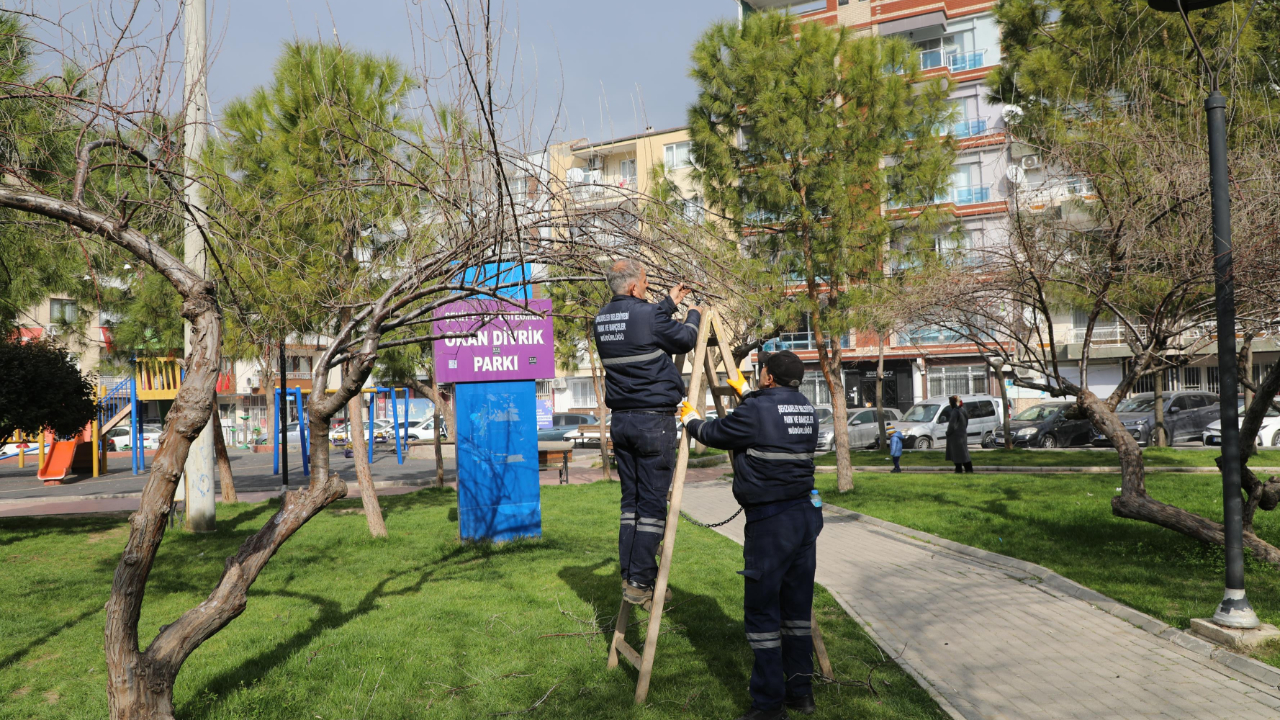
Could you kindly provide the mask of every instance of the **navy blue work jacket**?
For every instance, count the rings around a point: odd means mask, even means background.
[[[674,409],[684,399],[685,387],[681,375],[669,355],[690,352],[696,345],[700,313],[690,310],[683,324],[671,318],[677,307],[669,296],[655,304],[631,296],[617,295],[597,313],[593,335],[605,370],[606,405],[614,411],[645,409]]]
[[[750,519],[752,508],[789,503],[807,498],[814,487],[814,458],[817,440],[817,420],[811,402],[796,388],[772,387],[747,394],[737,408],[726,417],[708,421],[693,419],[686,426],[697,440],[710,447],[733,451],[733,492],[736,500],[747,510]]]

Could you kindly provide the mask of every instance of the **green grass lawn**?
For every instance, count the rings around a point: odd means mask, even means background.
[[[1002,449],[984,450],[970,448],[974,465],[1041,467],[1119,466],[1119,460],[1114,450],[1082,450]],[[1221,454],[1218,448],[1203,449],[1189,448],[1145,448],[1143,452],[1146,465],[1150,467],[1216,467],[1215,459]],[[944,450],[906,450],[902,458],[902,466],[949,466]],[[893,466],[887,452],[855,450],[850,453],[854,466]],[[1249,461],[1252,467],[1280,467],[1280,450],[1264,450]],[[835,452],[819,456],[816,461],[818,465],[835,465]]]
[[[1221,547],[1205,545],[1151,524],[1118,518],[1111,514],[1110,501],[1119,488],[1119,475],[919,474],[856,473],[854,491],[838,494],[834,474],[818,475],[818,486],[827,502],[959,542],[1046,566],[1062,575],[1176,627],[1187,628],[1192,617],[1211,617],[1223,593],[1224,554]],[[1222,522],[1221,476],[1158,472],[1147,477],[1152,497]],[[1263,622],[1280,625],[1280,570],[1246,559],[1246,588],[1252,604]],[[1267,541],[1280,544],[1280,516],[1259,511],[1255,521],[1256,532]],[[1260,653],[1258,658],[1280,666],[1280,646]]]
[[[356,500],[343,501],[313,520],[282,548],[253,588],[246,612],[191,656],[179,677],[175,694],[179,718],[367,720],[421,718],[480,718],[529,708],[553,688],[542,705],[521,718],[730,718],[746,707],[751,655],[743,635],[740,547],[712,531],[682,523],[672,577],[675,596],[663,633],[648,704],[638,709],[632,702],[636,672],[629,667],[605,670],[606,634],[620,601],[616,548],[618,484],[543,488],[544,539],[496,547],[459,544],[453,491],[426,490],[383,500],[390,539],[371,540]],[[102,646],[103,606],[127,530],[123,516],[83,518],[0,519],[0,718],[102,718],[106,716]],[[144,641],[202,598],[221,575],[224,558],[273,511],[266,503],[218,506],[218,533],[205,537],[173,531],[166,537],[152,575],[140,625]],[[874,672],[879,701],[861,687],[830,685],[817,688],[820,718],[946,718],[925,692],[891,662]],[[815,600],[836,672],[845,680],[866,679],[868,666],[882,662],[878,649],[825,592]],[[638,627],[629,638],[641,644]]]

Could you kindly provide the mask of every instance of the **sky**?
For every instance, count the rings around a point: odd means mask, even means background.
[[[596,141],[641,132],[648,126],[661,129],[686,125],[686,109],[694,97],[695,87],[688,75],[690,50],[697,37],[714,21],[737,19],[735,0],[509,0],[505,7],[509,29],[503,41],[504,52],[512,53],[518,48],[523,83],[526,103],[535,107],[530,116],[537,135],[557,141],[586,137]],[[333,40],[335,26],[343,46],[393,55],[409,66],[423,66],[424,35],[437,33],[434,23],[446,17],[441,0],[208,0],[210,45],[215,51],[209,75],[210,102],[215,116],[226,102],[268,82],[281,44],[294,37]],[[422,17],[428,24],[426,34],[422,29]]]

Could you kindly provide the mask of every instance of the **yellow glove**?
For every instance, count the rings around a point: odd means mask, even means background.
[[[687,400],[681,403],[679,410],[679,418],[682,423],[687,424],[692,419],[701,419],[700,415],[697,411]]]
[[[746,378],[739,373],[736,379],[732,377],[728,378],[726,382],[736,393],[740,398],[745,395]]]

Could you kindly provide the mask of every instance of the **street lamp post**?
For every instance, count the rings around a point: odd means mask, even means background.
[[[1190,25],[1187,12],[1222,4],[1228,0],[1151,0],[1150,5],[1154,10],[1180,14],[1210,80],[1210,91],[1205,103],[1207,118],[1210,171],[1219,375],[1220,390],[1224,529],[1226,564],[1224,597],[1211,620],[1218,625],[1231,628],[1249,629],[1259,627],[1260,621],[1247,599],[1244,586],[1243,533],[1238,403],[1237,351],[1235,334],[1236,316],[1232,251],[1225,101],[1219,86],[1220,67],[1215,71],[1209,64]],[[1247,15],[1240,28],[1241,33],[1248,20]]]

